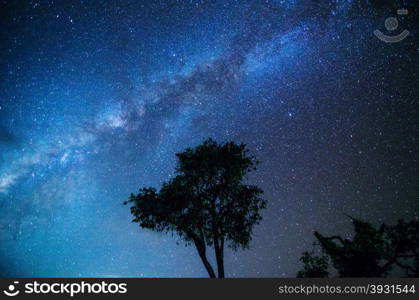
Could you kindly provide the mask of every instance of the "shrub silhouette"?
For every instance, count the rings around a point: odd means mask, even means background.
[[[311,252],[305,251],[300,259],[304,266],[302,270],[297,273],[297,278],[324,278],[329,276],[329,257],[326,255],[319,256],[315,256],[313,251]]]
[[[322,250],[329,259],[340,277],[386,277],[392,269],[396,267],[404,271],[406,277],[419,277],[419,221],[406,222],[402,219],[394,226],[383,224],[378,228],[374,227],[371,223],[357,219],[351,218],[355,233],[353,239],[344,239],[339,235],[327,237],[317,232],[313,233],[320,245]],[[326,277],[314,275],[325,275],[328,268],[319,257],[314,257],[306,252],[301,259],[305,267],[297,275],[301,277]]]

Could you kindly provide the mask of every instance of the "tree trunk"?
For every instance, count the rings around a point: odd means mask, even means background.
[[[217,226],[216,208],[215,199],[213,199],[212,204],[212,212],[211,210],[212,222],[213,240],[216,258],[218,273],[218,278],[224,278],[223,254],[224,238],[222,237],[220,242],[218,227]]]
[[[194,243],[198,252],[199,255],[208,273],[210,278],[215,278],[216,276],[214,271],[211,265],[206,256],[206,253],[205,244],[201,244],[203,243],[197,240],[194,240]]]
[[[224,239],[221,239],[220,243],[219,244],[217,239],[216,256],[218,272],[218,278],[223,278],[225,277],[224,272],[223,253],[224,247]]]

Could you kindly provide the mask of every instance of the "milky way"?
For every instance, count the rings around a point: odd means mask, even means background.
[[[273,277],[294,276],[300,267],[298,260],[301,252],[311,248],[314,230],[329,234],[352,234],[346,214],[372,221],[394,223],[398,218],[419,219],[417,168],[419,148],[417,144],[418,76],[417,22],[412,0],[384,6],[347,1],[161,1],[2,1],[0,11],[0,276],[90,276],[205,277],[206,273],[193,247],[184,247],[176,238],[138,228],[123,201],[142,186],[157,186],[174,175],[175,153],[211,137],[219,141],[245,142],[262,164],[249,180],[263,188],[269,205],[247,251],[226,252],[226,276]],[[373,35],[375,28],[386,32],[384,21],[389,16],[399,17],[399,30],[408,29],[411,33],[405,40],[395,44],[384,43]],[[411,14],[401,17],[396,15],[397,8],[407,8]]]

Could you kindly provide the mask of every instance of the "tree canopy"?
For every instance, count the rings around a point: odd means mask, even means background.
[[[207,257],[206,251],[208,247],[214,248],[217,265],[218,277],[224,277],[224,249],[226,245],[234,250],[247,248],[251,240],[253,227],[261,221],[260,211],[266,207],[266,202],[260,195],[264,192],[255,185],[247,184],[247,175],[255,170],[258,163],[254,156],[249,155],[245,144],[237,144],[233,142],[219,144],[210,138],[202,144],[194,148],[188,148],[182,152],[176,154],[177,162],[175,177],[162,184],[160,190],[150,187],[141,188],[137,194],[131,194],[130,198],[125,204],[132,203],[131,212],[134,217],[133,222],[137,222],[140,227],[156,231],[176,234],[187,244],[194,244],[203,263],[210,277],[216,277],[215,271]]]

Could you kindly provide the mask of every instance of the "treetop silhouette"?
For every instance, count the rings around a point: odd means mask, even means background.
[[[237,144],[233,142],[219,144],[210,138],[202,144],[194,148],[188,148],[182,152],[176,154],[177,159],[176,176],[163,184],[159,191],[151,187],[145,187],[140,189],[138,194],[131,194],[130,199],[123,204],[132,203],[131,212],[134,217],[133,222],[138,222],[140,227],[167,233],[175,233],[187,244],[194,244],[201,259],[210,277],[216,277],[215,271],[207,257],[207,247],[214,248],[218,277],[224,277],[224,249],[226,245],[234,250],[247,248],[251,240],[253,227],[261,221],[260,211],[266,207],[266,201],[260,196],[263,192],[258,186],[246,184],[247,176],[250,172],[255,171],[258,163],[254,156],[249,155],[245,144]]]

